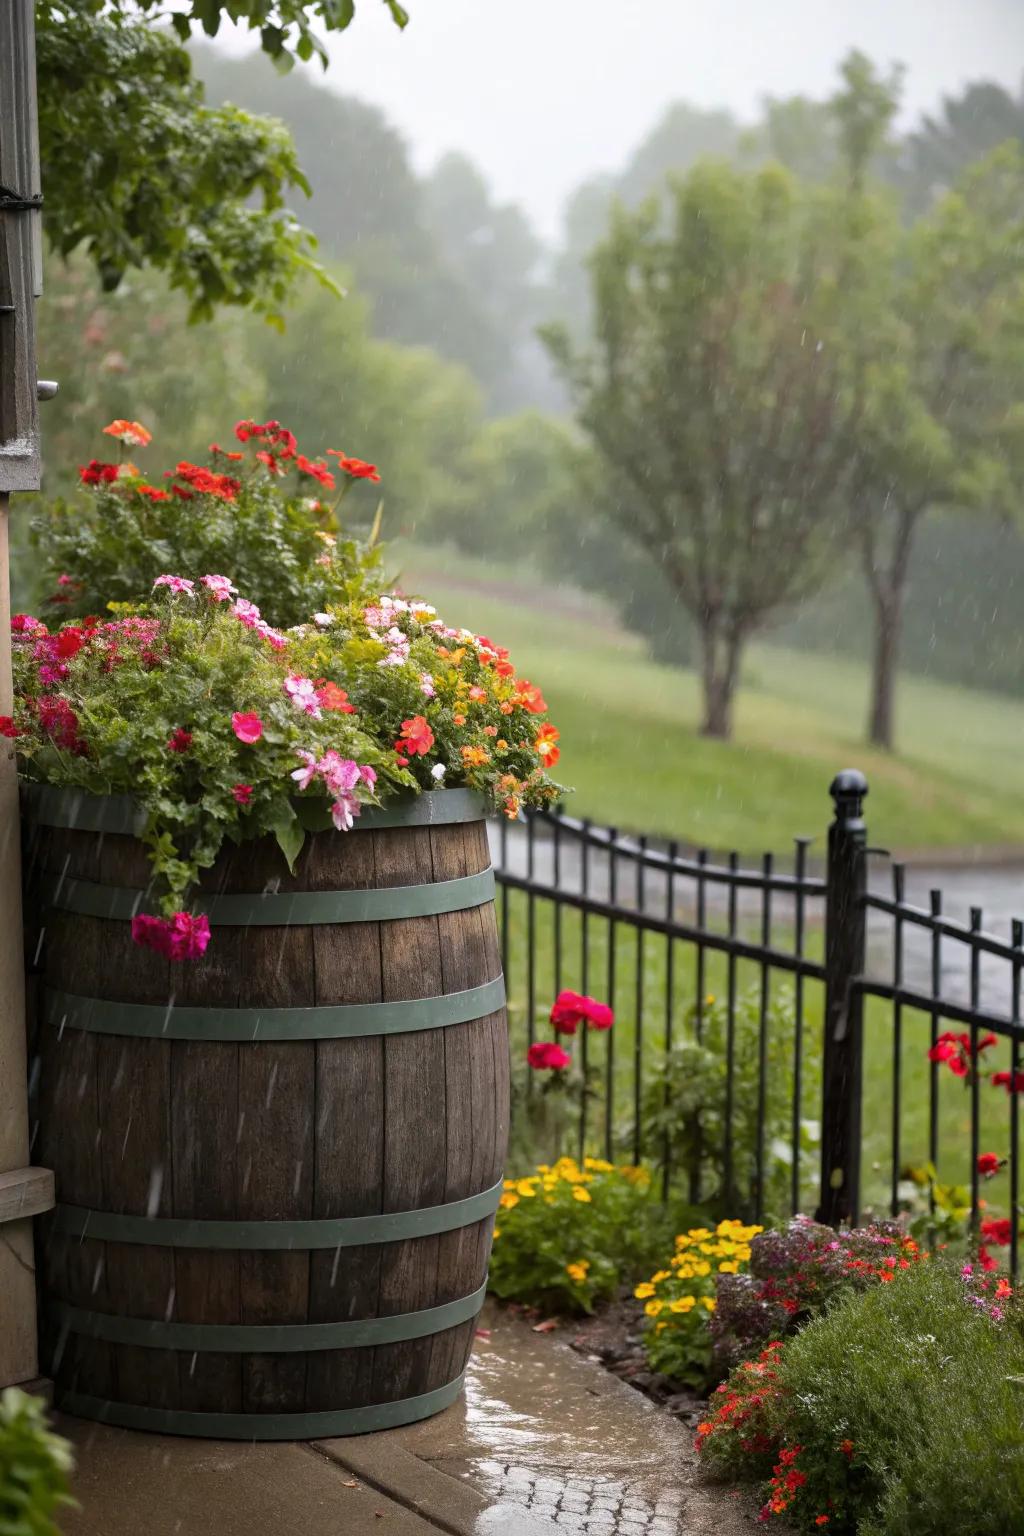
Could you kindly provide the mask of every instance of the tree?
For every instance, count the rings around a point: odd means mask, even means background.
[[[1010,518],[1017,515],[1024,484],[1024,293],[1020,273],[1020,253],[1024,239],[1024,145],[1010,142],[971,169],[933,211],[907,233],[892,273],[892,310],[899,319],[889,347],[878,350],[872,364],[871,404],[861,434],[855,508],[857,536],[876,620],[869,735],[875,745],[893,746],[895,678],[913,544],[924,517],[936,509],[980,510]]]
[[[606,472],[606,511],[631,539],[656,557],[700,635],[705,734],[728,738],[743,647],[775,614],[817,586],[834,540],[854,464],[856,425],[864,409],[858,350],[878,324],[870,254],[888,238],[886,222],[876,210],[852,232],[838,195],[824,189],[803,193],[780,167],[749,174],[709,161],[669,188],[666,209],[652,202],[634,214],[616,210],[608,237],[592,258],[595,344],[578,352],[564,329],[548,328],[547,342],[574,395],[581,426],[592,441]]]
[[[1015,97],[994,82],[976,82],[967,86],[960,97],[944,97],[940,114],[924,117],[920,127],[904,139],[892,179],[902,192],[909,212],[916,216],[928,210],[936,200],[950,190],[961,174],[970,166],[1010,139],[1024,141],[1024,91]]]
[[[309,193],[289,137],[279,124],[235,109],[206,107],[183,45],[196,25],[215,36],[223,16],[258,29],[263,49],[284,66],[323,50],[314,37],[313,24],[339,31],[351,22],[355,0],[181,0],[168,6],[164,0],[36,0],[40,151],[48,238],[63,256],[82,245],[91,253],[107,290],[115,288],[129,269],[147,264],[161,268],[189,300],[192,318],[208,318],[217,304],[255,306],[274,317],[298,272],[313,267],[312,240],[285,205],[290,188]],[[396,0],[383,0],[400,26],[408,19]],[[173,33],[156,28],[148,18],[169,19]]]

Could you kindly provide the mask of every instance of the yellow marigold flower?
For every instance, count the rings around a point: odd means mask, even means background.
[[[501,1228],[495,1227],[492,1233],[492,1238],[495,1240],[499,1238],[501,1234]]]
[[[719,1273],[737,1274],[739,1270],[739,1263],[735,1260],[727,1260],[720,1263],[718,1267]]]
[[[686,1295],[669,1303],[669,1310],[676,1314],[687,1314],[692,1310],[696,1304],[695,1298],[691,1295]]]
[[[637,1285],[634,1291],[634,1296],[638,1299],[646,1299],[654,1296],[654,1286],[649,1282],[644,1282]]]
[[[515,1189],[518,1180],[506,1178],[503,1182],[503,1188],[506,1190],[510,1190]]]
[[[593,1172],[607,1173],[613,1171],[613,1165],[605,1160],[589,1157],[584,1158],[584,1167]]]
[[[667,1270],[660,1270],[652,1276],[652,1284],[656,1285],[665,1280],[671,1278],[671,1272]]]
[[[551,1171],[549,1165],[543,1164],[538,1164],[536,1170],[538,1174],[547,1174]]]
[[[686,1234],[681,1234],[676,1236],[675,1241],[675,1245],[677,1249],[682,1249],[691,1245],[691,1238]]]
[[[716,1000],[715,995],[711,993],[708,993],[705,998],[705,1006],[713,1006]]]
[[[566,1272],[573,1281],[581,1284],[586,1281],[589,1264],[587,1261],[580,1261],[566,1266]]]
[[[668,1325],[664,1322],[659,1322],[655,1324],[654,1332],[658,1334],[662,1333]]]
[[[695,1276],[703,1277],[711,1273],[711,1264],[706,1260],[697,1261],[693,1266],[693,1272]]]
[[[575,1200],[585,1203],[590,1203],[592,1198],[588,1190],[580,1186],[575,1186],[572,1191],[572,1195]]]
[[[657,1317],[663,1309],[665,1304],[660,1300],[655,1299],[647,1302],[644,1309],[646,1315],[653,1317]]]
[[[714,1297],[706,1296],[700,1297],[700,1304],[705,1307],[708,1312],[712,1312],[716,1310],[717,1305],[717,1301]]]
[[[500,1207],[506,1209],[513,1209],[519,1202],[519,1195],[513,1192],[506,1192],[502,1194],[499,1203]]]
[[[706,1241],[713,1235],[709,1229],[699,1228],[689,1230],[688,1236],[691,1241],[696,1242]]]
[[[694,1278],[696,1272],[694,1266],[688,1265],[681,1267],[677,1270],[677,1278],[685,1280]]]
[[[532,1197],[536,1195],[535,1181],[529,1178],[525,1178],[518,1181],[515,1186],[516,1192],[523,1197]]]

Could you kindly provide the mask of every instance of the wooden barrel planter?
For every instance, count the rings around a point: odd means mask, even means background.
[[[467,791],[438,791],[393,809],[365,812],[351,833],[313,833],[290,876],[271,839],[228,848],[202,883],[196,904],[208,913],[214,938],[202,959],[175,965],[132,943],[129,918],[142,907],[149,870],[131,802],[43,789],[29,795],[29,861],[45,936],[39,1012],[39,1161],[55,1170],[59,1203],[41,1244],[47,1339],[59,1406],[69,1413],[131,1428],[220,1438],[297,1439],[361,1433],[422,1419],[456,1400],[483,1296],[507,1139],[509,1054],[489,852],[481,802]]]

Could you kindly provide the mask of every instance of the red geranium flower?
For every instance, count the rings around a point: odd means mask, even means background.
[[[16,727],[12,716],[0,715],[0,736],[10,739],[14,739],[18,737],[22,734]]]
[[[94,485],[111,482],[117,480],[120,466],[92,459],[87,466],[80,466],[79,471],[81,483],[88,485]]]
[[[536,1070],[562,1070],[570,1065],[571,1057],[554,1042],[543,1041],[532,1044],[527,1050],[527,1060],[530,1067]]]
[[[365,479],[375,482],[379,482],[381,478],[376,466],[356,458],[347,456],[338,450],[328,449],[328,454],[335,457],[338,461],[339,468],[353,479]]]
[[[234,712],[231,718],[232,728],[237,738],[245,744],[253,744],[260,739],[263,733],[263,724],[258,714],[254,712]]]
[[[407,756],[424,755],[434,746],[435,737],[426,719],[421,714],[402,721],[402,734],[396,742],[396,751]]]
[[[994,1244],[998,1246],[1008,1246],[1012,1240],[1012,1221],[1008,1218],[992,1218],[981,1222],[980,1229],[981,1236],[985,1242]]]
[[[1000,1071],[992,1074],[991,1080],[992,1086],[1004,1086],[1008,1093],[1024,1093],[1024,1071],[1018,1071],[1013,1075],[1008,1071]]]
[[[569,990],[562,990],[551,1008],[550,1019],[558,1033],[574,1034],[580,1021],[586,1021],[590,1028],[601,1030],[609,1029],[615,1020],[612,1009],[591,997],[578,994]]]
[[[518,679],[515,684],[517,702],[531,714],[543,714],[547,709],[547,705],[539,688],[525,679]]]
[[[321,706],[324,710],[351,713],[356,712],[355,707],[348,700],[347,691],[340,688],[330,680],[318,685],[317,696]]]
[[[251,801],[253,793],[253,786],[248,784],[238,783],[232,786],[231,792],[236,802],[240,805],[248,805]]]
[[[552,723],[546,723],[538,729],[534,744],[537,752],[546,767],[553,768],[560,759],[560,750],[556,744],[561,736],[558,730]]]
[[[177,728],[167,743],[167,749],[172,752],[182,754],[190,750],[193,739],[193,733],[183,728]]]
[[[302,454],[298,454],[295,463],[299,473],[313,478],[329,489],[334,489],[336,484],[335,477],[322,460],[312,461]]]
[[[992,1152],[979,1154],[977,1161],[977,1170],[980,1176],[988,1178],[997,1173],[1002,1165],[997,1153]]]

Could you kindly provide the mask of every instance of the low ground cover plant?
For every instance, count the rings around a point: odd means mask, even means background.
[[[0,1531],[5,1536],[60,1536],[54,1517],[59,1510],[74,1503],[68,1493],[68,1476],[73,1465],[70,1444],[49,1430],[43,1402],[12,1387],[0,1393]]]
[[[498,1296],[548,1308],[590,1313],[598,1302],[612,1299],[623,1285],[630,1284],[651,1265],[653,1255],[663,1250],[676,1213],[663,1204],[647,1169],[588,1157],[582,1163],[564,1156],[552,1165],[543,1164],[527,1177],[506,1180],[497,1219],[490,1271],[490,1289]]]
[[[294,434],[277,422],[237,421],[229,448],[212,445],[206,465],[179,459],[171,469],[149,471],[135,462],[155,455],[149,431],[139,422],[116,420],[105,428],[108,455],[80,467],[81,490],[73,500],[44,504],[32,523],[33,542],[41,564],[41,610],[50,624],[91,614],[107,615],[110,603],[144,603],[161,572],[230,571],[238,586],[274,626],[294,625],[341,599],[376,570],[381,556],[372,536],[361,541],[340,525],[340,504],[353,493],[345,511],[362,498],[359,515],[367,527],[374,521],[374,499],[366,495],[381,479],[376,467],[331,449],[327,458],[311,459],[300,452]]]
[[[712,1336],[709,1323],[718,1306],[717,1291],[724,1277],[744,1273],[751,1256],[751,1241],[764,1230],[758,1226],[747,1226],[736,1220],[723,1220],[714,1228],[694,1228],[675,1237],[675,1251],[667,1264],[635,1289],[634,1295],[643,1301],[645,1317],[644,1349],[652,1368],[675,1381],[698,1388],[706,1386],[712,1362]]]
[[[763,1482],[766,1497],[761,1518],[768,1523],[778,1516],[800,1531],[828,1531],[869,1536],[941,1536],[954,1530],[989,1536],[1018,1529],[1024,1501],[1024,1426],[1021,1413],[1024,1376],[1024,1320],[1008,1281],[939,1259],[898,1272],[892,1282],[844,1295],[793,1338],[767,1346],[755,1360],[742,1363],[712,1397],[709,1415],[697,1431],[703,1462],[718,1475]]]

